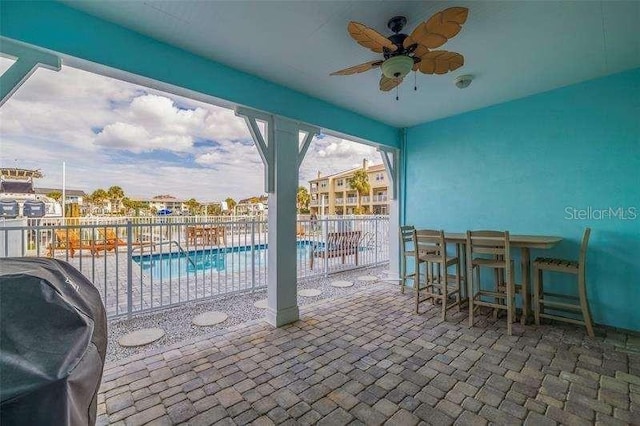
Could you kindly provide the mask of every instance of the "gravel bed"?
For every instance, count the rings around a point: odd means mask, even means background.
[[[171,345],[180,341],[209,334],[241,323],[262,318],[266,315],[264,310],[253,307],[254,302],[267,298],[266,288],[254,292],[214,298],[209,300],[187,303],[180,306],[151,313],[138,315],[130,319],[116,319],[108,322],[108,342],[106,358],[106,362],[113,362],[153,349]],[[377,281],[357,281],[359,276],[372,275],[383,279],[386,275],[388,266],[380,266],[373,268],[361,269],[339,273],[328,277],[312,278],[298,282],[298,289],[318,289],[323,292],[317,297],[298,297],[298,306],[313,304],[323,300],[345,295],[356,292],[362,288],[376,285]],[[161,327],[167,333],[162,338],[148,345],[131,348],[121,347],[117,342],[120,337],[127,333],[141,329]],[[230,317],[225,321],[214,326],[200,327],[192,324],[193,317],[207,311],[219,311],[227,313]],[[333,288],[330,283],[336,280],[354,281],[354,286],[345,288]]]

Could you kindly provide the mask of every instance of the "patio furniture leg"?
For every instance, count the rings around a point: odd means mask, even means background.
[[[534,265],[534,272],[533,270],[534,277],[533,288],[534,294],[533,307],[534,311],[535,323],[538,327],[540,324],[540,304],[539,302],[540,298],[541,286],[543,277],[542,275],[543,271]]]
[[[584,273],[579,274],[578,281],[578,285],[580,304],[582,312],[585,325],[587,330],[587,334],[591,337],[594,337],[594,333],[588,303],[586,296],[586,287],[585,282]]]
[[[446,312],[448,299],[448,295],[447,282],[448,282],[447,275],[447,270],[444,264],[444,274],[439,275],[441,292],[442,304],[442,321],[446,320]],[[445,276],[443,280],[443,275]]]
[[[420,263],[416,255],[415,276],[414,280],[415,292],[415,299],[416,313],[419,314],[420,292]],[[427,262],[426,268],[428,272],[429,266]],[[428,277],[427,280],[428,282]]]
[[[514,280],[514,271],[510,269],[509,274],[509,281],[506,286],[507,300],[507,332],[510,337],[512,334],[512,325],[515,312],[515,299],[514,295],[515,291]]]
[[[406,285],[406,278],[407,270],[406,257],[403,253],[401,263],[401,274],[400,289],[402,294],[404,294]]]
[[[473,315],[474,311],[473,282],[474,282],[473,277],[473,272],[469,261],[467,256],[468,267],[467,265],[467,276],[468,278],[467,283],[467,287],[469,314],[469,327],[473,327],[474,323]]]
[[[461,288],[460,266],[459,262],[455,264],[456,276],[456,284],[458,291],[456,296],[457,308],[457,309],[460,314],[461,310],[461,300],[462,286]],[[459,253],[457,253],[458,257],[459,259]]]
[[[526,326],[527,319],[530,314],[530,296],[529,292],[530,272],[530,250],[526,247],[522,247],[521,251],[522,273],[522,285],[521,289],[522,305],[522,313],[521,324]]]

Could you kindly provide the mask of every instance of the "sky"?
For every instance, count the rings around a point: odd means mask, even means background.
[[[62,163],[66,162],[66,188],[89,191],[114,185],[121,186],[128,197],[147,198],[166,193],[182,199],[195,198],[201,202],[216,201],[231,197],[236,200],[264,193],[263,180],[263,165],[243,119],[236,117],[232,110],[64,66],[60,72],[39,68],[0,109],[0,166],[42,170],[44,177],[35,182],[36,187],[62,187]],[[327,135],[321,135],[313,140],[300,170],[300,185],[308,187],[308,180],[316,177],[318,171],[325,175],[360,166],[365,157],[371,165],[381,163],[380,156],[373,147]],[[0,58],[0,74],[14,62],[6,58]]]

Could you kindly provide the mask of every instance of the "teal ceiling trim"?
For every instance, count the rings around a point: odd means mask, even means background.
[[[218,98],[231,102],[304,122],[394,148],[399,147],[400,134],[398,129],[337,106],[193,54],[58,3],[49,1],[2,1],[0,5],[0,35],[57,52]]]

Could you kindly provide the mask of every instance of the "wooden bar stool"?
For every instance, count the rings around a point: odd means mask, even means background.
[[[413,235],[415,230],[415,226],[400,226],[401,270],[401,280],[400,284],[402,293],[404,293],[407,279],[414,280],[414,286],[415,284],[415,271],[419,270],[416,256],[415,247],[413,244]],[[410,274],[407,271],[407,259],[409,258],[413,259],[416,264],[414,272]]]
[[[446,320],[446,313],[448,309],[457,306],[460,312],[461,295],[459,254],[457,251],[455,257],[448,257],[444,235],[444,231],[430,230],[415,230],[413,239],[418,261],[415,283],[416,289],[416,313],[419,313],[419,304],[429,299],[434,304],[440,302],[442,306],[442,319]],[[425,263],[426,269],[424,286],[421,286],[419,270],[419,263]],[[449,275],[448,268],[455,265],[455,275]],[[450,303],[449,299],[453,296],[454,300]],[[436,266],[436,273],[431,269]]]
[[[536,258],[533,264],[534,274],[534,312],[536,325],[540,325],[540,318],[547,318],[586,326],[588,335],[593,337],[594,335],[589,307],[586,292],[585,273],[587,248],[591,230],[586,228],[583,235],[578,261],[552,258]],[[543,287],[543,271],[559,272],[577,275],[578,296],[565,295],[546,292]],[[565,317],[544,312],[545,306],[555,311],[581,312],[583,320]]]
[[[466,242],[466,251],[469,311],[469,326],[473,327],[475,310],[480,306],[484,306],[507,311],[507,334],[512,336],[512,324],[515,313],[515,297],[514,268],[510,252],[509,231],[467,231]],[[495,290],[483,290],[480,281],[480,271],[483,267],[492,269],[496,271],[504,271],[504,283],[496,285]],[[478,290],[474,289],[474,271],[476,275]],[[475,256],[477,255],[489,255],[489,257]],[[493,302],[486,300],[493,298]]]

